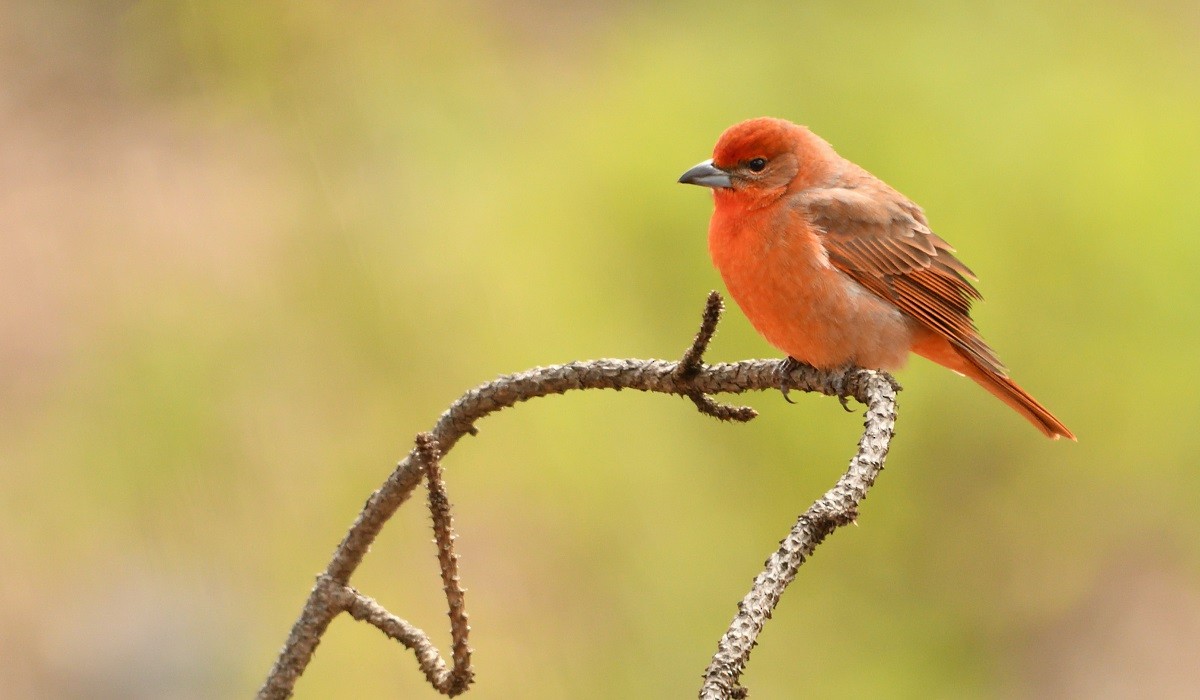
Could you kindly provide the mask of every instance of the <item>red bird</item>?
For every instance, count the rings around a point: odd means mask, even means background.
[[[1018,412],[1050,438],[1076,438],[1066,426],[1008,377],[1004,366],[979,334],[969,314],[972,301],[983,298],[971,284],[976,276],[953,255],[954,249],[930,230],[922,209],[890,186],[840,155],[807,128],[781,119],[757,118],[734,125],[721,134],[711,158],[686,171],[678,181],[713,188],[715,206],[708,237],[710,254],[728,289],[758,332],[792,359],[827,370],[854,366],[892,370],[902,367],[911,351],[968,377]]]

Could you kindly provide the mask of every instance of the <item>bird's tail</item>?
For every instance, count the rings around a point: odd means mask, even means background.
[[[969,352],[956,347],[943,339],[943,343],[929,343],[913,348],[917,353],[968,377],[1019,413],[1050,439],[1064,437],[1073,441],[1077,440],[1074,434],[1046,408],[1013,381]]]
[[[1076,441],[1076,437],[1065,425],[1028,393],[1006,376],[1000,375],[988,369],[968,362],[967,369],[964,374],[1022,415],[1049,438],[1054,439],[1061,437]]]

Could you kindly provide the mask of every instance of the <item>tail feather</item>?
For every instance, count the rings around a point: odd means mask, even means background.
[[[988,366],[982,358],[976,358],[971,352],[957,347],[945,338],[931,334],[913,346],[913,350],[926,358],[968,377],[1019,413],[1050,439],[1063,437],[1077,442],[1075,435],[1047,409],[1018,385],[995,368]]]
[[[1075,435],[1045,407],[1009,378],[976,366],[969,362],[964,374],[1022,415],[1049,438],[1054,439],[1063,437],[1077,442]]]

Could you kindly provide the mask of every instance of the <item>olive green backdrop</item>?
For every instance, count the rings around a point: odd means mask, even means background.
[[[195,2],[0,2],[0,693],[8,697],[173,698],[247,697],[258,688],[326,558],[370,492],[451,400],[476,383],[532,366],[597,357],[678,357],[691,339],[706,292],[722,286],[706,255],[707,192],[674,183],[733,121],[766,114],[798,120],[924,206],[934,227],[982,277],[978,324],[1019,380],[1079,435],[1079,444],[1051,443],[975,385],[918,359],[902,373],[901,418],[887,469],[854,528],[838,532],[800,573],[754,653],[745,681],[758,698],[1187,698],[1200,683],[1200,411],[1197,407],[1200,277],[1200,12],[1194,2],[801,3],[383,2]],[[446,460],[472,620],[479,698],[690,698],[736,603],[795,516],[845,468],[862,422],[823,396],[749,395],[763,415],[749,426],[717,424],[677,397],[594,392],[540,400],[489,419]],[[298,686],[298,698],[433,698],[410,655],[370,628],[339,618]],[[426,511],[414,500],[390,524],[353,582],[446,644],[447,632]],[[712,361],[776,355],[732,307],[709,353]]]

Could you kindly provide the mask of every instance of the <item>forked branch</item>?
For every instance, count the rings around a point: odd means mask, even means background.
[[[498,378],[469,391],[451,405],[430,432],[419,435],[416,446],[368,500],[317,582],[257,697],[262,700],[289,698],[330,622],[341,612],[369,623],[414,651],[425,675],[436,689],[451,696],[464,691],[472,679],[465,612],[453,551],[448,506],[441,490],[440,459],[465,435],[476,433],[475,423],[484,416],[533,398],[585,389],[626,389],[686,396],[704,413],[723,420],[748,421],[756,415],[753,409],[719,404],[710,395],[774,389],[787,389],[850,396],[867,405],[865,430],[849,469],[836,485],[804,513],[755,581],[706,672],[701,698],[708,699],[744,697],[739,679],[761,628],[799,567],[823,539],[838,526],[854,521],[858,507],[883,466],[894,427],[897,384],[886,374],[857,369],[834,373],[764,359],[704,366],[702,356],[715,331],[723,306],[716,291],[708,297],[702,327],[681,361],[604,359],[538,368]],[[424,477],[430,479],[430,501],[451,622],[453,668],[449,668],[424,633],[349,586],[350,579],[385,524]]]

